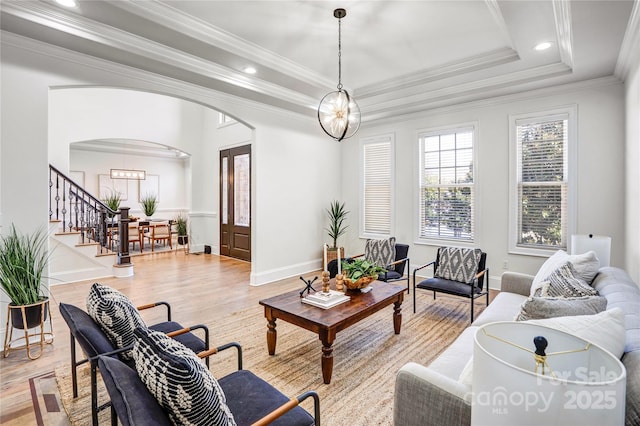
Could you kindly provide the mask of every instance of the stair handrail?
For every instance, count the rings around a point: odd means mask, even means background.
[[[62,224],[62,232],[80,231],[80,244],[86,243],[91,240],[98,243],[99,253],[103,254],[112,250],[108,229],[117,227],[120,238],[116,249],[118,265],[130,263],[128,236],[129,208],[124,207],[117,210],[113,210],[103,202],[54,166],[50,164],[49,191],[49,220],[59,220]],[[62,191],[60,187],[60,178],[62,178]],[[55,173],[55,182],[51,173]]]

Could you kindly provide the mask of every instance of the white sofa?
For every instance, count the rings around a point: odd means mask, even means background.
[[[443,352],[428,367],[415,363],[408,363],[399,370],[396,379],[394,398],[394,422],[395,426],[462,425],[469,425],[471,418],[471,387],[460,380],[461,373],[473,354],[473,341],[475,332],[480,325],[496,321],[513,321],[530,292],[533,276],[511,272],[507,272],[502,275],[501,291],[477,319]],[[622,360],[627,370],[626,425],[640,425],[640,289],[631,279],[626,272],[618,268],[608,267],[600,269],[591,284],[607,301],[607,310],[619,307],[625,312],[626,348]]]

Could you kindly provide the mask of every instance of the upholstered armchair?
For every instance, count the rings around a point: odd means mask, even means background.
[[[434,301],[438,292],[463,297],[470,298],[471,323],[474,319],[474,300],[479,297],[486,296],[486,303],[489,304],[489,297],[488,284],[489,270],[486,266],[486,254],[479,249],[447,247],[439,247],[435,260],[416,268],[413,273],[413,282],[414,292],[413,296],[414,314],[416,310],[416,289],[433,291]],[[433,266],[433,277],[425,279],[416,284],[416,272],[430,266]],[[486,288],[484,286],[487,279]]]
[[[155,243],[157,241],[162,241],[166,245],[168,242],[169,247],[172,248],[172,239],[171,226],[167,220],[163,222],[150,222],[148,229],[144,234],[144,238],[148,239],[150,243],[152,251],[154,251]]]

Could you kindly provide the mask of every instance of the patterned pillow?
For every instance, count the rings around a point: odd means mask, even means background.
[[[607,306],[607,298],[600,296],[586,296],[582,297],[567,298],[563,297],[556,298],[550,297],[546,298],[540,297],[530,297],[522,303],[520,311],[516,316],[515,321],[524,321],[528,320],[581,315],[591,315],[596,314],[605,310]]]
[[[534,296],[551,297],[572,297],[595,296],[599,293],[584,280],[580,276],[571,262],[566,262],[552,273],[542,282],[540,288],[535,292]]]
[[[163,408],[167,411],[174,424],[183,425],[214,426],[237,425],[226,403],[226,398],[220,385],[197,355],[181,343],[160,332],[145,328],[139,328],[134,331],[135,339],[133,354],[136,369],[141,380]]]
[[[439,247],[439,263],[434,275],[436,277],[471,284],[475,276],[478,272],[478,267],[482,253],[481,249],[456,248],[452,247]]]
[[[368,261],[372,262],[381,267],[385,267],[395,261],[395,237],[391,237],[387,239],[382,240],[368,239],[365,245],[365,257]]]
[[[118,291],[112,288],[98,283],[94,283],[91,288],[87,297],[87,311],[94,321],[99,325],[116,348],[122,348],[133,344],[134,340],[133,332],[135,328],[140,327],[146,328],[146,324],[140,315],[137,309],[125,295]],[[126,359],[131,359],[131,354],[129,350],[121,355]]]

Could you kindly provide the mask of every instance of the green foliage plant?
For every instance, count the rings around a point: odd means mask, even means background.
[[[385,272],[385,269],[365,259],[353,259],[349,261],[342,261],[342,271],[345,276],[349,278],[353,281],[355,281],[362,277],[368,277],[373,276],[377,277],[379,273]]]
[[[349,212],[345,210],[345,203],[341,203],[336,200],[332,202],[327,210],[329,217],[330,223],[328,228],[325,228],[333,242],[332,249],[337,249],[337,239],[346,232],[348,225],[345,224],[346,217]]]
[[[43,299],[43,292],[45,288],[42,281],[44,272],[49,260],[48,241],[48,236],[42,228],[31,234],[20,234],[12,223],[9,234],[0,237],[0,285],[14,305],[28,305],[36,303]]]
[[[155,194],[146,194],[141,198],[140,202],[142,206],[143,211],[147,217],[151,217],[155,212],[157,208],[158,202],[157,198]]]
[[[121,193],[118,191],[110,191],[108,195],[103,199],[103,201],[107,206],[110,209],[114,211],[118,211],[120,204],[122,200]]]
[[[180,236],[186,236],[188,233],[188,220],[181,212],[175,219],[177,235]]]

